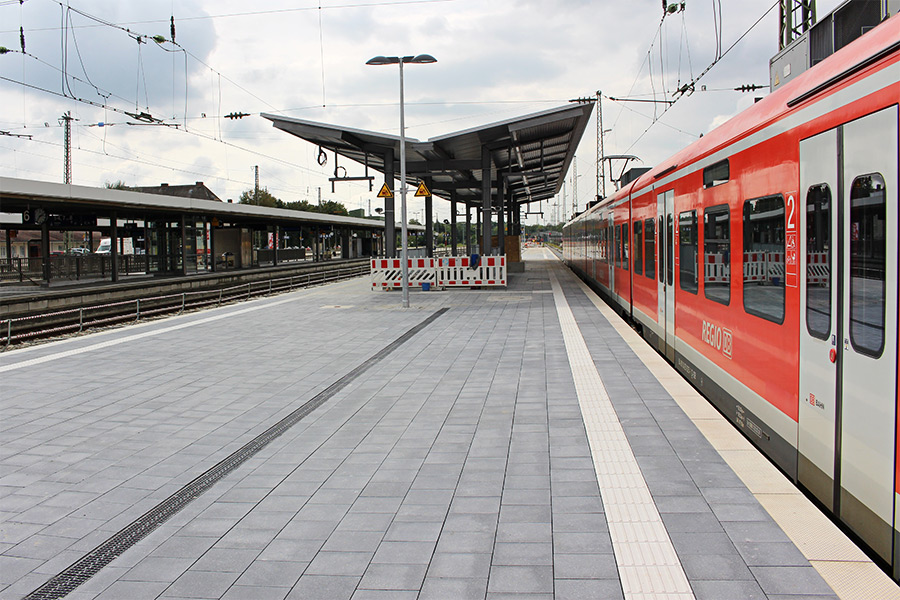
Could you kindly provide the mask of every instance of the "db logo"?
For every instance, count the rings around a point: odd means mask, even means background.
[[[728,329],[722,328],[722,351],[723,355],[730,359],[732,356],[733,343],[733,339],[732,332]]]

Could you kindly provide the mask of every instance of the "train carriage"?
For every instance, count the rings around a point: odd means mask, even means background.
[[[568,223],[565,232],[565,260],[619,311],[766,454],[855,533],[900,576],[900,451],[898,445],[898,175],[898,102],[900,98],[900,19],[896,15]]]

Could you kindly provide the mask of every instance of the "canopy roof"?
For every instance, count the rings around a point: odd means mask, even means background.
[[[431,177],[430,191],[435,195],[447,198],[455,191],[459,201],[475,204],[481,202],[483,191],[483,149],[490,157],[490,180],[495,194],[498,175],[505,178],[508,201],[518,204],[533,202],[551,198],[558,193],[591,114],[593,103],[574,103],[552,109],[421,141],[407,137],[407,174],[408,184],[426,177]],[[272,121],[275,127],[365,166],[381,173],[388,167],[395,177],[399,178],[400,137],[396,136],[264,113],[263,117]],[[358,176],[342,175],[335,164],[333,181],[358,180]],[[391,154],[393,165],[385,164]]]

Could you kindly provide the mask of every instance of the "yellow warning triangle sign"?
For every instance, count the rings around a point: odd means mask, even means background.
[[[376,197],[383,198],[393,198],[393,194],[387,183],[384,183]]]
[[[424,182],[420,182],[414,197],[426,197],[431,196],[431,193],[426,186]]]

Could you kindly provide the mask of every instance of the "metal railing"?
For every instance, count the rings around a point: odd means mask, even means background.
[[[87,329],[139,321],[144,318],[166,314],[180,314],[188,310],[195,310],[259,297],[361,276],[369,274],[369,264],[349,266],[302,274],[245,283],[223,288],[147,297],[12,318],[0,319],[0,345],[5,349],[14,344],[49,337],[82,332]]]
[[[49,257],[51,279],[79,280],[85,278],[108,277],[112,272],[112,258],[108,255],[88,254],[90,255],[66,255]],[[0,258],[0,282],[15,282],[40,284],[44,277],[42,258],[21,258]],[[126,275],[144,273],[156,268],[159,257],[146,255],[119,255],[118,260],[118,273]]]

